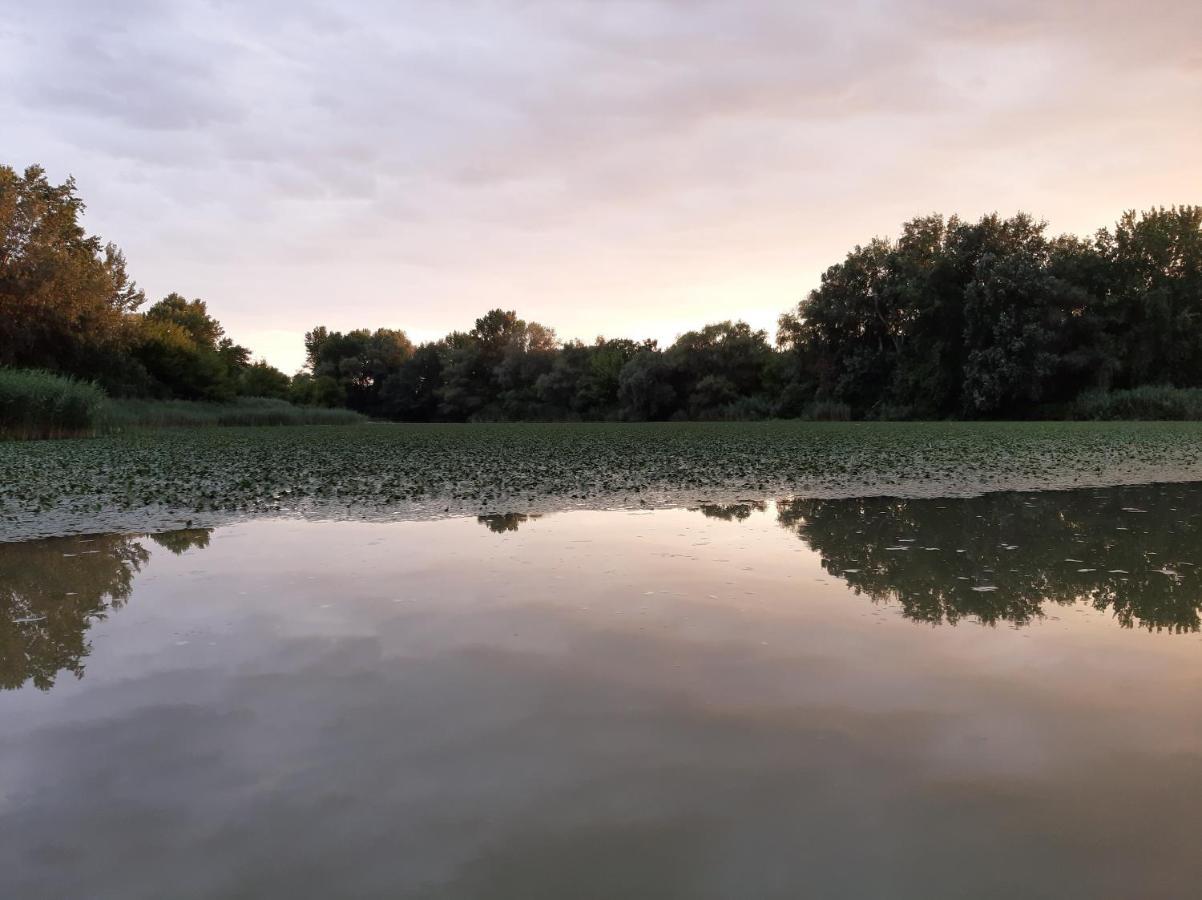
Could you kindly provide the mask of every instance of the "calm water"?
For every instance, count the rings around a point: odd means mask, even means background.
[[[959,499],[764,502],[641,513],[585,512],[408,523],[266,521],[160,535],[76,537],[0,546],[0,897],[31,898],[393,897],[1182,898],[1202,896],[1202,486],[1172,486]]]

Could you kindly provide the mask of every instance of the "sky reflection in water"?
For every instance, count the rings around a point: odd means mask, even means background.
[[[1194,845],[1202,799],[1202,636],[1197,635],[1202,594],[1202,494],[1191,484],[952,500],[773,501],[652,513],[590,512],[383,524],[260,521],[221,529],[0,545],[0,839],[0,895],[28,897],[401,896],[1188,897],[1202,875]]]

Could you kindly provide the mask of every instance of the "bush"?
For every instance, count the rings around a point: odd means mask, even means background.
[[[871,411],[867,418],[878,421],[909,421],[918,418],[913,407],[905,404],[878,403]]]
[[[238,374],[238,393],[243,396],[287,400],[290,394],[291,382],[289,376],[264,361],[260,360],[242,369]]]
[[[1069,417],[1074,419],[1097,420],[1202,420],[1202,389],[1197,388],[1187,389],[1168,386],[1143,386],[1131,389],[1111,391],[1090,391],[1079,396],[1069,407]]]
[[[106,395],[96,385],[38,370],[0,368],[0,438],[28,439],[81,436],[93,433],[107,401]]]
[[[366,422],[367,418],[351,410],[296,406],[283,400],[264,398],[241,398],[228,403],[212,403],[177,400],[162,401],[129,399],[110,402],[103,425],[110,430],[146,427],[317,425],[345,425]]]
[[[802,419],[813,421],[848,421],[852,418],[851,408],[848,404],[836,401],[815,401],[806,406],[801,415]]]

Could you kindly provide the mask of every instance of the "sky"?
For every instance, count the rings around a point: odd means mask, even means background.
[[[1057,232],[1090,233],[1132,208],[1202,202],[1202,3],[1195,0],[933,0],[809,3],[798,0],[356,0],[9,0],[0,19],[0,164],[45,166],[54,181],[73,175],[88,206],[86,227],[124,248],[132,274],[153,300],[173,291],[205,300],[233,338],[290,373],[303,363],[302,333],[314,326],[403,328],[415,340],[433,340],[498,306],[554,327],[561,338],[652,337],[664,342],[708,322],[740,318],[769,331],[854,244],[893,234],[914,215],[1031,211]]]

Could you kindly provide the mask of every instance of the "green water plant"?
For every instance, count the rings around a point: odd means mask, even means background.
[[[0,368],[0,438],[18,439],[83,436],[94,433],[104,412],[107,396],[94,384],[40,370]]]

